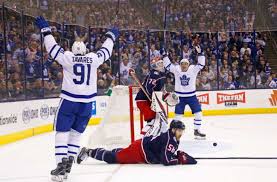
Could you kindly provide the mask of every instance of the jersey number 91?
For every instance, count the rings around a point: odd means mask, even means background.
[[[74,74],[79,78],[74,78],[73,81],[75,84],[83,84],[85,81],[87,86],[88,85],[90,84],[90,80],[91,66],[90,64],[85,65],[81,64],[76,64],[73,66],[73,70]]]

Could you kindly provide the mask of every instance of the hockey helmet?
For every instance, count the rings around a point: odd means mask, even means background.
[[[151,69],[153,69],[159,71],[164,71],[164,69],[163,60],[159,57],[161,56],[157,56],[153,58],[150,63]]]
[[[78,36],[76,30],[74,33],[75,37],[75,41],[72,46],[72,51],[74,55],[85,55],[87,50],[84,41],[87,37],[87,33],[84,37],[81,38]]]
[[[185,58],[181,60],[180,63],[180,64],[185,63],[190,64],[189,60]]]
[[[182,121],[178,120],[175,120],[175,119],[171,121],[170,125],[170,129],[177,128],[175,129],[180,129],[184,130],[185,129],[185,125]]]

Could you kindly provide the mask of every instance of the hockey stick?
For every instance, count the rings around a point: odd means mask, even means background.
[[[227,160],[225,159],[234,160],[241,160],[239,159],[244,160],[277,160],[277,157],[199,157],[194,159],[203,160]]]
[[[141,90],[142,88],[142,90],[150,102],[152,100],[149,95],[146,91],[145,89],[137,77],[134,70],[130,69],[129,71],[129,75],[136,81],[140,88]]]

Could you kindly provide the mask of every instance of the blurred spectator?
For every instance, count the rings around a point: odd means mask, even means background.
[[[124,85],[129,85],[131,82],[131,80],[129,76],[129,71],[131,67],[131,63],[129,61],[127,57],[123,57],[123,59],[121,63],[120,64],[120,76],[121,84]]]
[[[160,56],[160,52],[157,50],[155,45],[153,45],[155,44],[151,45],[150,50],[150,60],[151,60],[155,57]]]
[[[171,32],[167,32],[155,30],[148,33],[144,30],[131,30],[129,29],[150,27],[148,18],[128,0],[120,1],[119,26],[129,30],[121,30],[119,41],[110,60],[101,65],[98,70],[98,86],[100,95],[112,86],[119,84],[129,85],[135,83],[128,74],[130,68],[135,69],[138,77],[142,82],[149,71],[149,59],[159,55],[159,48],[165,46],[170,54],[171,64],[177,64],[183,58],[189,58],[192,64],[196,63],[196,56],[193,46],[197,40],[203,49],[206,57],[206,65],[197,78],[197,88],[202,90],[225,89],[255,88],[255,83],[258,88],[275,88],[276,76],[270,66],[264,51],[267,44],[267,33],[247,33],[242,30],[252,30],[255,14],[245,6],[244,0],[225,1],[203,0],[205,1],[196,0],[189,3],[180,0],[168,1],[167,28],[176,30]],[[74,31],[83,36],[89,32],[90,37],[85,42],[89,51],[95,51],[100,48],[105,38],[106,28],[91,28],[95,26],[108,27],[114,24],[114,18],[116,10],[116,1],[110,0],[93,0],[90,4],[78,2],[50,1],[43,7],[34,0],[28,7],[28,2],[11,0],[12,8],[7,10],[6,35],[6,53],[7,63],[2,55],[0,63],[0,95],[9,99],[39,98],[43,96],[48,97],[56,97],[59,93],[63,76],[62,69],[57,62],[47,65],[48,54],[41,48],[40,35],[37,29],[33,27],[34,18],[30,16],[25,16],[25,33],[23,38],[22,33],[21,17],[19,13],[14,11],[22,8],[34,15],[42,13],[54,22],[50,22],[54,38],[63,46],[65,50],[69,50],[74,40]],[[158,16],[163,16],[164,6],[160,6],[165,0],[150,0],[151,7]],[[167,74],[166,90],[174,90],[174,79],[171,74]],[[3,24],[0,19],[0,51],[3,55]],[[62,27],[61,22],[70,23],[76,23],[79,25],[66,25]],[[93,26],[89,29],[80,25],[80,24]],[[198,30],[203,32],[194,33],[190,30]],[[276,5],[272,4],[271,13]],[[238,29],[242,32],[234,32]],[[220,33],[211,33],[216,31]],[[254,44],[254,36],[256,39]]]
[[[244,43],[242,48],[240,50],[240,55],[241,59],[244,55],[250,56],[251,54],[251,50],[248,46],[248,43]]]
[[[271,0],[271,2],[269,4],[269,8],[268,8],[271,15],[273,26],[277,26],[277,4],[276,0]]]

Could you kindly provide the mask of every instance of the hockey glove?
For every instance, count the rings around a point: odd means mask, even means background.
[[[177,153],[178,163],[183,165],[184,164],[197,164],[197,161],[192,157],[186,153],[182,151],[178,150],[180,151],[177,151]]]
[[[160,51],[160,55],[162,55],[162,57],[167,57],[168,55],[168,53],[165,48],[161,48]]]
[[[201,45],[197,45],[196,44],[195,49],[197,53],[198,54],[199,54],[203,55],[204,53],[200,46]]]
[[[168,105],[172,107],[178,104],[179,102],[179,97],[173,92],[164,92],[162,96],[162,100]]]
[[[40,16],[38,17],[36,17],[35,21],[35,25],[42,31],[40,32],[44,34],[44,36],[50,34],[51,34],[51,27],[50,29],[48,22],[43,18],[45,17]]]
[[[186,154],[185,152],[181,151],[177,151],[177,156],[179,165],[180,164],[186,164],[187,163]]]
[[[131,75],[135,73],[135,70],[131,68],[129,70],[129,76],[133,76]]]
[[[116,27],[115,27],[111,29],[106,33],[106,36],[110,38],[115,42],[119,35],[119,29]]]

